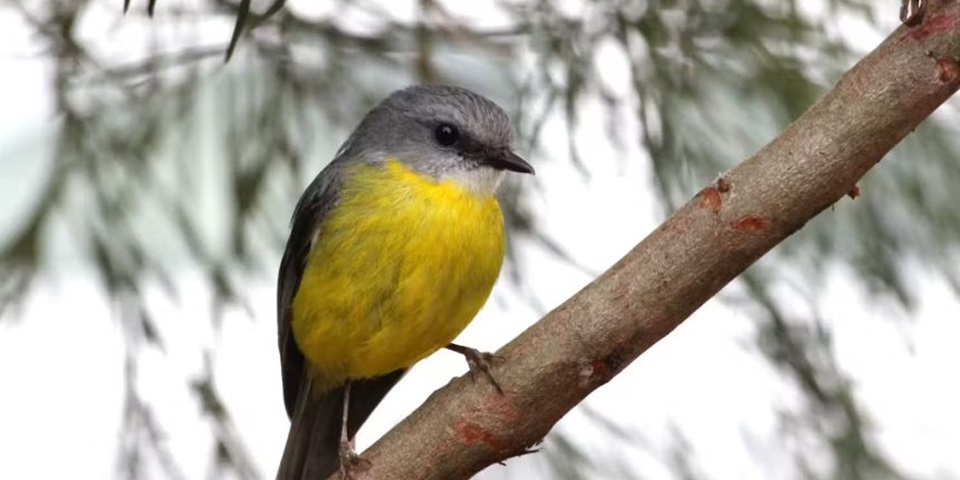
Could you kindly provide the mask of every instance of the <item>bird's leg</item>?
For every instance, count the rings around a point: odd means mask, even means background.
[[[348,431],[348,411],[350,400],[351,382],[348,382],[345,387],[343,405],[342,423],[339,449],[340,469],[341,479],[345,480],[353,478],[352,472],[357,469],[363,466],[366,461],[360,458],[355,451],[353,441],[349,436]]]
[[[504,392],[490,371],[492,363],[496,361],[502,360],[502,358],[487,352],[481,352],[475,349],[452,343],[445,347],[452,351],[462,354],[468,363],[471,380],[476,381],[476,371],[485,375],[500,394]]]

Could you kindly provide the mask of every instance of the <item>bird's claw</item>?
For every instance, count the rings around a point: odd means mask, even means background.
[[[504,358],[488,352],[482,352],[472,348],[454,344],[450,344],[447,348],[463,355],[468,363],[470,377],[472,381],[477,382],[477,371],[488,378],[490,382],[496,389],[498,393],[503,394],[503,391],[490,370],[494,363],[502,362]]]
[[[900,11],[900,19],[903,24],[910,26],[914,26],[922,20],[923,13],[927,3],[927,0],[902,0],[902,3]]]

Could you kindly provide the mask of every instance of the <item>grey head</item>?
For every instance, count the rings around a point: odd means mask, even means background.
[[[337,154],[336,162],[383,162],[390,158],[398,160],[409,168],[440,181],[453,180],[466,189],[478,194],[493,194],[507,170],[533,174],[533,168],[512,151],[513,129],[508,115],[491,100],[464,88],[444,85],[416,85],[394,92],[369,112]]]

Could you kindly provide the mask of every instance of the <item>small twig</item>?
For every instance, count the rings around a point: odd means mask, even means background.
[[[243,30],[244,25],[248,18],[250,5],[250,0],[241,0],[238,9],[235,26],[231,38],[229,45],[226,52],[224,62],[228,62],[232,56],[238,42],[240,36]]]
[[[267,10],[261,15],[252,14],[250,11],[250,0],[241,0],[237,8],[237,18],[230,42],[225,55],[225,63],[229,61],[237,45],[240,36],[246,26],[247,31],[253,30],[261,25],[268,19],[280,11],[285,4],[285,0],[275,0]],[[249,20],[249,25],[246,25]]]

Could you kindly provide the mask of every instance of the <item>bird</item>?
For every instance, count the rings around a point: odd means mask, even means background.
[[[445,346],[465,355],[473,373],[476,366],[484,371],[490,356],[452,342],[483,307],[499,275],[505,252],[505,230],[502,212],[495,193],[508,172],[533,175],[535,169],[513,150],[513,126],[507,113],[493,101],[464,87],[431,84],[410,86],[394,92],[370,109],[339,149],[334,158],[305,189],[293,212],[289,236],[279,269],[277,297],[278,337],[285,408],[291,423],[277,479],[324,479],[339,471],[344,479],[362,464],[353,449],[354,434],[404,373],[420,360]]]

